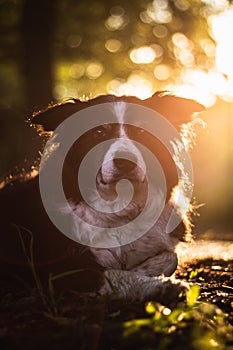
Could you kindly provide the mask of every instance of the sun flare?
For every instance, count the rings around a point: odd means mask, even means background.
[[[215,55],[215,65],[210,71],[206,72],[198,68],[182,68],[182,78],[181,76],[182,83],[177,85],[169,85],[168,88],[180,95],[184,97],[196,99],[207,107],[214,105],[218,96],[224,100],[232,102],[233,100],[233,44],[232,40],[233,24],[233,7],[220,14],[210,17],[208,21],[211,35],[216,42]],[[208,54],[213,54],[213,48],[205,45],[205,49],[212,51]]]
[[[233,80],[233,44],[232,40],[233,26],[233,8],[229,9],[229,10],[218,16],[215,16],[210,19],[212,29],[212,33],[217,43],[216,50],[216,65],[220,72],[221,72]],[[232,93],[233,96],[233,90]]]
[[[168,66],[164,64],[156,64],[153,70],[153,78],[142,74],[138,74],[138,71],[133,71],[126,81],[122,81],[115,79],[108,83],[107,87],[108,91],[118,94],[135,95],[140,98],[144,99],[150,96],[156,88],[157,84],[154,83],[154,79],[163,83],[163,89],[172,91],[178,95],[188,98],[192,98],[198,101],[207,107],[209,107],[215,104],[217,97],[227,101],[233,101],[233,43],[231,38],[233,30],[233,6],[217,15],[213,15],[208,18],[209,32],[216,44],[209,40],[200,38],[201,45],[207,56],[215,59],[214,65],[207,70],[201,69],[195,62],[193,51],[193,43],[183,34],[178,32],[173,35],[172,40],[174,47],[174,53],[176,57],[183,65],[179,79],[175,83],[170,83],[169,79],[172,73]],[[163,54],[162,48],[158,45],[153,45],[149,46],[142,46],[131,50],[129,54],[130,59],[135,65],[148,64],[153,64],[154,60],[159,57],[162,58]]]

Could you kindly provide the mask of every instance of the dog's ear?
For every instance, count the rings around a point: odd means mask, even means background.
[[[204,111],[205,107],[199,103],[193,100],[179,97],[173,95],[166,92],[157,92],[150,98],[144,100],[144,105],[156,111],[166,118],[178,129],[185,123],[189,122],[193,120],[193,113],[198,112]]]
[[[61,103],[50,105],[45,109],[34,113],[32,117],[29,121],[32,125],[36,126],[39,131],[43,133],[49,132],[54,130],[67,118],[76,112],[88,107],[98,104],[109,102],[113,102],[117,101],[117,97],[113,95],[101,95],[92,99],[82,100],[73,98],[64,103]]]
[[[124,97],[124,100],[133,103],[139,103],[153,109],[165,117],[178,129],[183,124],[192,120],[192,116],[194,112],[201,112],[205,107],[193,100],[183,98],[172,95],[165,92],[157,92],[152,97],[145,100],[140,100],[135,97]],[[109,102],[119,101],[117,97],[112,95],[102,95],[90,100],[83,101],[76,99],[72,99],[64,103],[56,104],[48,106],[47,108],[41,111],[34,113],[30,121],[31,124],[36,125],[39,131],[44,132],[49,132],[55,130],[58,126],[61,123],[72,114],[92,105]]]
[[[67,118],[74,113],[84,108],[85,102],[80,101],[80,100],[73,99],[63,103],[50,105],[45,109],[34,113],[31,119],[30,118],[30,123],[38,128],[39,131],[46,132],[52,131],[56,129],[60,123],[61,123]]]

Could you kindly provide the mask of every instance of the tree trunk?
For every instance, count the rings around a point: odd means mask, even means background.
[[[33,110],[47,106],[53,99],[52,93],[53,83],[52,65],[53,41],[53,12],[55,1],[51,0],[40,0],[34,1],[30,0],[26,0],[23,9],[22,31],[23,51],[23,71],[25,79],[26,107]]]

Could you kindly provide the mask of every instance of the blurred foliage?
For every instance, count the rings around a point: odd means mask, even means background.
[[[232,326],[229,324],[225,314],[216,306],[210,303],[198,302],[198,286],[193,285],[188,292],[187,299],[187,304],[182,303],[172,310],[155,302],[149,302],[146,306],[146,312],[151,316],[148,318],[131,320],[124,323],[123,327],[122,342],[122,348],[132,347],[143,349],[153,348],[154,343],[158,345],[157,349],[176,349],[180,348],[209,350],[210,349],[226,349],[228,344],[232,343]],[[187,333],[185,338],[183,334],[185,330]]]
[[[6,174],[15,164],[27,168],[24,159],[31,165],[37,156],[41,142],[34,131],[21,122],[28,118],[32,112],[50,103],[72,97],[92,97],[102,93],[111,92],[117,94],[132,94],[143,98],[149,96],[156,90],[171,89],[184,83],[188,71],[196,83],[195,88],[201,97],[211,92],[212,104],[219,92],[225,91],[226,85],[232,90],[231,80],[221,72],[215,75],[216,59],[216,44],[210,29],[209,21],[212,16],[224,12],[233,1],[221,0],[101,0],[78,1],[72,0],[0,0],[0,120],[1,124],[0,135],[0,174]],[[201,211],[205,214],[201,219],[205,223],[203,231],[211,228],[213,220],[219,221],[232,227],[231,203],[233,198],[229,195],[232,185],[230,164],[232,157],[228,147],[232,132],[232,112],[230,107],[220,105],[219,109],[210,111],[207,117],[210,132],[207,139],[207,133],[198,140],[194,153],[195,185],[197,185],[198,201],[209,204]],[[218,150],[212,158],[213,149]],[[182,94],[188,89],[185,85]],[[51,28],[46,32],[49,22]]]
[[[78,2],[74,0],[57,0],[53,5],[54,30],[52,43],[54,88],[53,93],[55,99],[62,99],[68,96],[78,97],[96,95],[109,90],[119,93],[124,92],[126,87],[131,94],[136,89],[134,85],[135,79],[143,85],[146,95],[163,88],[170,82],[175,83],[180,78],[183,68],[197,67],[206,71],[214,65],[214,41],[210,35],[207,20],[209,16],[224,10],[227,6],[227,1],[189,0],[158,0],[154,1],[142,0],[129,1],[121,0],[100,1],[92,0]],[[0,0],[0,22],[1,42],[0,58],[1,62],[0,71],[1,101],[16,105],[22,105],[25,101],[24,81],[28,78],[23,74],[22,65],[23,52],[22,37],[22,20],[26,1],[21,0]],[[130,55],[132,50],[144,47],[149,47],[154,57],[151,63],[134,63]],[[40,69],[38,62],[35,62],[35,71]],[[128,81],[129,87],[120,86]]]

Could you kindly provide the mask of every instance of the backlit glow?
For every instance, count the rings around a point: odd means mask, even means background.
[[[202,71],[198,69],[183,69],[182,74],[182,83],[177,85],[169,85],[168,89],[171,89],[181,96],[195,99],[207,107],[213,105],[216,101],[216,96],[224,95],[227,91],[227,84],[226,80],[222,74],[216,70],[211,71],[207,73]]]
[[[110,93],[113,93],[117,95],[131,95],[136,96],[142,99],[144,99],[150,97],[153,93],[153,87],[152,83],[148,80],[144,78],[139,75],[133,73],[128,77],[127,81],[123,82],[119,79],[115,79],[109,82],[107,87]]]
[[[178,84],[169,84],[168,88],[180,95],[189,98],[194,98],[208,107],[214,104],[218,96],[227,101],[233,101],[233,43],[232,39],[233,27],[233,7],[218,15],[212,16],[209,19],[210,31],[216,43],[216,48],[210,40],[206,39],[201,41],[201,45],[207,57],[215,57],[215,67],[208,71],[201,70],[193,66],[191,57],[185,56],[184,53],[192,52],[192,47],[182,33],[175,34],[172,39],[174,45],[178,48],[175,52],[176,57],[181,61],[186,68],[183,68],[180,80]],[[190,66],[189,63],[189,59],[190,58]]]
[[[132,94],[143,99],[152,95],[158,88],[158,81],[164,90],[170,90],[181,96],[195,99],[207,107],[214,105],[218,97],[228,101],[233,101],[233,42],[231,37],[233,32],[233,7],[229,6],[224,0],[217,0],[212,2],[208,0],[202,0],[210,6],[222,12],[217,15],[213,15],[208,18],[209,31],[214,41],[209,38],[199,38],[199,43],[204,53],[197,53],[195,44],[189,36],[182,33],[182,28],[178,30],[172,36],[169,44],[169,48],[177,61],[180,71],[178,78],[176,78],[176,74],[169,65],[164,60],[164,49],[156,41],[145,46],[143,36],[137,36],[138,42],[132,42],[136,47],[129,52],[130,60],[135,64],[140,65],[147,64],[152,74],[150,76],[145,68],[134,70],[128,78],[129,79],[116,78],[108,82],[107,87],[108,91],[120,95],[124,94],[128,95]],[[172,18],[172,12],[169,6],[169,2],[165,0],[160,0],[151,2],[146,11],[140,14],[141,21],[147,23],[156,22],[153,28],[153,35],[157,38],[161,38],[166,37],[169,33],[166,25]],[[105,44],[106,49],[110,52],[116,52],[121,49],[121,41],[114,39],[108,39]],[[176,0],[175,4],[179,9],[185,11],[189,6],[189,2],[185,0]],[[120,12],[112,15],[114,19],[119,25],[125,14]]]
[[[156,54],[154,50],[151,47],[147,46],[142,46],[142,47],[135,49],[133,49],[130,53],[130,57],[131,61],[137,64],[148,64],[154,61]]]
[[[218,69],[224,74],[225,74],[232,79],[233,77],[233,42],[232,38],[233,28],[233,8],[229,10],[218,16],[215,16],[209,19],[212,27],[212,32],[214,37],[217,42],[216,53],[216,64]]]

